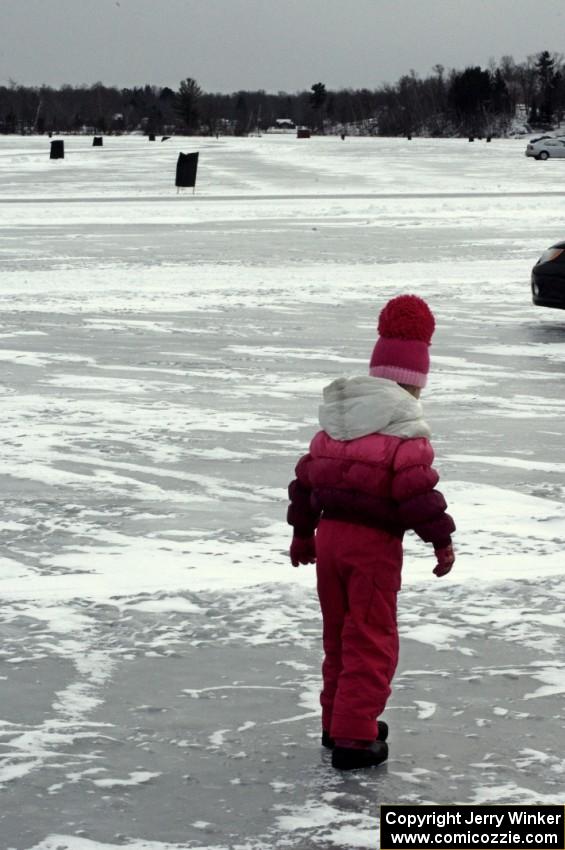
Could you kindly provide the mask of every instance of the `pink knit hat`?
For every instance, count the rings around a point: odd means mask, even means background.
[[[435,326],[434,316],[424,300],[414,295],[401,295],[389,301],[380,313],[378,324],[379,337],[372,352],[369,372],[371,376],[385,378],[404,384],[420,387],[425,387],[430,366],[429,349]]]

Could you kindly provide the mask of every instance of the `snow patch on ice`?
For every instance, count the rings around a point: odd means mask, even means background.
[[[124,847],[128,850],[186,850],[186,843],[180,844],[140,839],[130,839],[125,843],[113,844],[92,840],[78,836],[61,835],[54,834],[25,850],[119,850]],[[226,850],[225,846],[217,846],[207,845],[206,850]],[[190,850],[204,850],[204,848],[195,847]]]
[[[127,779],[108,778],[96,779],[90,781],[95,785],[101,788],[126,787],[139,785],[148,783],[162,774],[158,772],[140,771],[132,771]]]
[[[485,785],[474,790],[470,803],[476,805],[502,803],[511,804],[562,805],[563,800],[562,796],[559,792],[555,794],[544,794],[529,788],[519,786],[512,782],[502,782],[498,785],[494,786]]]
[[[437,703],[420,700],[413,700],[418,707],[418,719],[423,720],[429,719],[431,717],[435,714],[437,707]]]
[[[535,691],[525,695],[523,699],[533,699],[565,693],[565,666],[544,669],[538,672],[531,671],[530,675],[534,678],[544,683],[544,685]]]
[[[459,629],[439,623],[428,623],[416,626],[401,626],[400,631],[401,637],[405,639],[410,639],[433,646],[438,650],[444,650],[452,648],[461,638],[461,633]]]

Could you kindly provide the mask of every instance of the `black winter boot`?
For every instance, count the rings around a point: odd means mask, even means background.
[[[384,742],[388,739],[389,729],[388,724],[384,721],[377,721],[378,729],[378,733],[376,741]],[[321,742],[322,746],[328,749],[333,750],[335,746],[335,741],[326,730],[323,730]]]
[[[350,770],[366,768],[376,766],[387,760],[388,756],[388,746],[385,742],[375,741],[368,747],[360,749],[356,748],[334,747],[332,754],[332,766],[337,769],[342,770]]]

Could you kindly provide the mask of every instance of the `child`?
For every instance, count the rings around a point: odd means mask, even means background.
[[[346,770],[376,765],[388,759],[387,724],[377,719],[385,708],[398,659],[396,597],[401,584],[402,540],[405,531],[412,528],[424,542],[433,543],[437,564],[433,572],[440,577],[451,571],[455,558],[450,540],[456,525],[447,513],[445,498],[434,488],[440,478],[432,466],[434,456],[419,400],[429,369],[429,346],[436,322],[426,302],[414,295],[403,295],[389,301],[380,314],[378,328],[380,336],[374,347],[368,377],[339,378],[324,389],[319,415],[321,430],[313,437],[309,452],[297,463],[295,480],[289,486],[288,522],[295,528],[289,555],[293,566],[317,562],[317,585],[323,620],[323,636],[322,745],[332,750],[332,766]]]

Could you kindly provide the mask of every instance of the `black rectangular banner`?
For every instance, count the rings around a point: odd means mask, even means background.
[[[176,172],[176,179],[175,183],[177,187],[195,187],[198,164],[198,160],[199,152],[187,154],[179,153]]]
[[[50,144],[50,159],[55,159],[64,158],[64,140],[53,140]]]
[[[451,850],[455,848],[482,850],[491,850],[495,848],[537,848],[541,850],[565,850],[565,807],[556,805],[445,805],[399,806],[383,805],[381,809],[380,828],[380,850],[406,850],[406,848],[425,847],[431,850]]]

